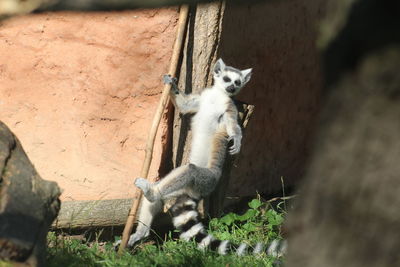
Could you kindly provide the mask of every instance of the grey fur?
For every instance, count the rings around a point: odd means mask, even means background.
[[[221,170],[217,169],[206,168],[198,167],[193,164],[188,164],[177,168],[172,171],[168,175],[158,182],[153,184],[149,183],[147,179],[140,178],[136,178],[135,185],[142,190],[145,197],[151,202],[162,200],[165,201],[171,198],[176,197],[185,192],[194,198],[201,198],[209,195],[213,191],[217,184],[219,178],[221,174]]]
[[[235,68],[230,66],[226,66],[225,69],[227,71],[235,72],[236,73],[240,75],[241,75],[241,71]]]

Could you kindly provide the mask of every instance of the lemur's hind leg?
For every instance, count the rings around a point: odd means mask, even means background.
[[[161,201],[150,202],[143,198],[139,212],[138,221],[137,219],[138,223],[135,233],[130,236],[128,243],[128,247],[132,247],[135,243],[143,239],[149,235],[152,223],[155,216],[162,211],[162,209],[163,205]]]
[[[211,193],[214,189],[218,181],[220,174],[212,171],[210,169],[198,167],[193,164],[187,164],[172,170],[167,176],[156,183],[150,183],[145,179],[141,178],[137,178],[134,184],[143,191],[144,195],[150,202],[170,199],[168,198],[174,197],[183,193],[190,194],[190,192],[184,191],[188,188],[192,188],[191,192],[198,192],[200,195],[205,196]]]
[[[141,178],[137,178],[135,181],[135,185],[141,189],[146,199],[151,202],[168,199],[172,193],[176,193],[190,184],[193,184],[193,179],[196,175],[194,165],[192,164],[187,164],[174,169],[169,174],[159,181],[155,183],[149,183],[147,179]]]
[[[136,178],[135,183],[134,181],[135,186],[136,186],[142,190],[145,197],[148,201],[153,202],[160,198],[161,197],[156,197],[155,194],[153,187],[153,184],[149,183],[147,179],[143,178]]]
[[[139,211],[137,220],[138,224],[135,233],[131,235],[127,243],[127,247],[132,247],[136,243],[141,240],[149,236],[152,223],[155,216],[162,211],[163,205],[161,201],[151,202],[150,203],[147,199],[143,199],[141,203]],[[121,241],[120,240],[113,244],[116,249],[120,245]]]

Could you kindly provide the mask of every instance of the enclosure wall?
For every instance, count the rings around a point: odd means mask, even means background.
[[[63,190],[62,200],[71,200],[127,198],[133,196],[133,179],[139,175],[143,159],[146,139],[162,88],[161,77],[168,69],[172,48],[176,32],[177,8],[169,8],[158,10],[142,10],[119,12],[76,13],[70,12],[33,14],[5,20],[0,26],[0,120],[5,122],[18,137],[41,176],[45,179],[57,181]],[[160,162],[162,130],[158,133],[150,176],[157,176]]]

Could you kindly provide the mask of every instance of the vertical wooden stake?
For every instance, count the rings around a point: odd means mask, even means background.
[[[140,177],[147,178],[152,158],[153,148],[159,124],[165,108],[169,100],[169,93],[171,88],[171,84],[166,84],[163,89],[160,101],[155,114],[147,142],[145,152],[145,159],[142,166]],[[168,73],[173,77],[175,77],[184,39],[189,9],[188,5],[181,5],[177,29],[177,36],[174,44],[169,71]],[[137,211],[142,198],[142,191],[136,188],[135,197],[132,206],[128,215],[127,221],[124,229],[121,242],[118,253],[121,254],[126,247],[128,240],[133,228],[133,225],[136,220]]]

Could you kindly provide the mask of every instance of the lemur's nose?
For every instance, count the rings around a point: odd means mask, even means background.
[[[227,92],[232,93],[236,90],[235,89],[234,85],[232,85],[226,88],[226,90]]]

